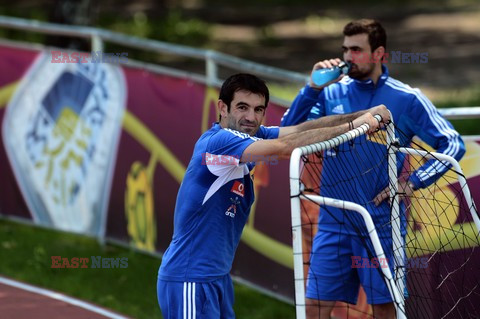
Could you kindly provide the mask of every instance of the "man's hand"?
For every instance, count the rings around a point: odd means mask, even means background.
[[[368,112],[374,116],[375,115],[380,115],[382,119],[381,121],[383,125],[380,126],[383,127],[385,123],[386,124],[391,120],[391,116],[390,113],[385,105],[381,104],[379,105],[378,105],[369,109]]]
[[[377,119],[373,117],[372,113],[367,112],[357,118],[352,122],[353,124],[353,128],[357,128],[362,125],[364,124],[368,124],[369,126],[368,134],[374,133],[379,127],[380,124]]]
[[[406,181],[399,181],[398,184],[398,191],[399,199],[402,200],[409,197],[414,193],[414,189],[411,187],[410,182]],[[390,193],[390,189],[391,188],[387,187],[383,190],[374,198],[374,202],[376,206],[379,206],[385,199],[389,199]]]
[[[317,70],[320,69],[331,68],[335,66],[338,66],[341,62],[342,61],[338,58],[334,59],[325,60],[318,62],[313,66],[312,73]],[[320,90],[329,85],[336,82],[340,81],[344,76],[343,72],[338,78],[329,82],[322,86],[318,86],[313,83],[312,78],[313,77],[310,77],[309,86],[316,89]]]

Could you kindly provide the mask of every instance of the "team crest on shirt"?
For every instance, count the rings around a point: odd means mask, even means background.
[[[230,199],[232,203],[228,208],[226,212],[225,211],[225,215],[230,216],[228,217],[234,218],[236,214],[236,205],[237,205],[241,202],[238,199],[238,197],[234,198],[236,199],[230,198]]]
[[[244,184],[238,181],[235,181],[232,187],[231,192],[235,193],[237,195],[244,197]]]

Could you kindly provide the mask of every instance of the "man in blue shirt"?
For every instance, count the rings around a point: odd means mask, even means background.
[[[364,19],[351,22],[344,27],[343,56],[345,61],[351,63],[351,68],[347,76],[341,75],[336,79],[322,86],[315,86],[312,81],[302,89],[282,119],[282,127],[328,116],[354,112],[368,108],[372,105],[385,104],[392,114],[400,144],[404,146],[409,145],[415,135],[441,153],[449,155],[458,160],[463,156],[465,149],[462,139],[449,122],[442,117],[430,101],[418,90],[390,77],[385,65],[386,33],[381,24],[373,20]],[[307,314],[309,318],[329,318],[336,300],[356,304],[360,282],[367,293],[367,302],[372,305],[375,318],[395,318],[395,309],[387,287],[377,268],[352,268],[352,258],[369,258],[364,239],[366,235],[361,226],[339,209],[329,208],[327,213],[321,213],[318,220],[318,231],[314,237],[307,284]],[[388,178],[386,162],[375,168],[379,161],[373,148],[386,147],[378,144],[370,143],[369,150],[356,149],[354,154],[343,156],[326,156],[322,172],[321,193],[325,196],[365,204],[372,217],[391,266],[392,262],[392,234],[390,222],[390,208],[388,204]],[[427,187],[433,183],[449,168],[438,161],[429,160],[405,180],[399,180],[399,193],[404,197],[412,195],[415,189]],[[349,188],[356,191],[345,193],[338,186],[339,171],[332,168],[343,160],[347,163],[361,162],[364,167],[362,172],[356,172],[357,166],[349,165],[349,172],[342,172],[356,177]],[[324,60],[315,64],[313,70],[335,67],[341,62],[339,58]],[[405,215],[403,219],[402,235],[405,235]],[[404,155],[398,154],[399,163]],[[350,145],[341,145],[346,149]]]
[[[194,152],[179,190],[175,209],[173,238],[163,257],[158,276],[157,288],[158,300],[164,318],[234,318],[233,306],[233,286],[229,274],[235,253],[254,198],[254,189],[251,174],[256,162],[288,158],[293,150],[297,147],[323,141],[346,132],[352,125],[356,128],[366,122],[370,127],[369,132],[375,131],[380,125],[371,114],[380,114],[384,121],[389,121],[389,114],[384,105],[378,106],[352,114],[337,116],[332,120],[327,117],[290,127],[266,127],[262,125],[269,98],[269,92],[264,82],[255,76],[247,74],[237,74],[228,78],[222,86],[217,105],[220,114],[219,121],[200,137],[195,146]]]

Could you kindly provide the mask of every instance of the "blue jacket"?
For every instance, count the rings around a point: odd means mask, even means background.
[[[392,114],[393,120],[398,129],[396,133],[401,146],[408,146],[416,135],[438,152],[453,156],[458,162],[466,151],[463,141],[450,123],[442,117],[432,103],[418,90],[390,77],[386,67],[382,65],[383,73],[375,86],[372,80],[362,81],[353,79],[346,76],[342,80],[327,87],[320,91],[306,86],[301,91],[283,117],[281,122],[282,126],[296,125],[305,121],[328,115],[350,113],[366,109],[381,104],[385,104]],[[359,149],[345,157],[331,156],[335,151],[326,152],[326,159],[322,173],[322,195],[351,201],[364,204],[377,225],[387,225],[390,217],[389,207],[386,201],[377,208],[371,202],[378,193],[388,185],[387,164],[371,149],[367,148],[362,150]],[[425,188],[435,182],[450,167],[435,160],[429,160],[408,177],[416,188]],[[356,223],[344,220],[344,214],[332,210],[333,214],[321,214],[319,229],[339,231],[339,227],[346,227],[346,231],[356,234],[348,224]],[[348,190],[338,187],[339,180],[347,181],[351,179],[352,183]],[[405,155],[397,154],[399,166]],[[332,165],[342,165],[343,169],[335,169]],[[386,147],[377,144],[368,147]],[[329,185],[337,185],[337,187],[326,187]],[[378,167],[379,162],[385,167]],[[350,145],[342,145],[344,149]]]

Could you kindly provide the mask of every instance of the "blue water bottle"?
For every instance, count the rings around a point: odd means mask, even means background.
[[[347,75],[350,69],[350,64],[342,61],[338,66],[335,66],[331,68],[326,68],[320,69],[313,71],[312,76],[312,82],[317,86],[322,86],[329,82],[338,78],[342,73]]]

